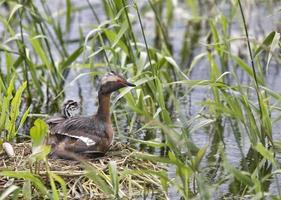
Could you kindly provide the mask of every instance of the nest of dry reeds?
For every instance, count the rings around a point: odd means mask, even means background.
[[[159,197],[164,197],[161,191],[161,185],[159,180],[156,176],[144,172],[153,170],[154,172],[165,170],[164,166],[160,166],[156,163],[149,161],[140,160],[133,155],[137,152],[127,145],[119,142],[116,142],[105,156],[98,158],[85,160],[87,164],[94,168],[103,175],[108,176],[108,166],[110,162],[114,161],[117,167],[119,178],[119,187],[122,194],[121,194],[125,199],[148,195],[156,195]],[[48,159],[49,170],[63,178],[68,189],[67,195],[69,199],[97,199],[111,197],[107,194],[106,194],[100,186],[96,185],[95,181],[90,178],[87,174],[88,173],[83,162],[71,160],[55,159]],[[47,187],[49,183],[46,168],[46,164],[42,163],[36,166],[36,170],[34,170],[34,166],[30,166],[29,157],[31,154],[31,143],[19,143],[14,145],[15,157],[9,157],[4,151],[0,152],[0,171],[6,170],[11,171],[29,171],[38,175],[44,182]],[[24,179],[12,179],[9,177],[0,177],[0,192],[3,191],[12,184],[22,186]],[[125,175],[122,172],[131,170],[138,173],[123,176]]]

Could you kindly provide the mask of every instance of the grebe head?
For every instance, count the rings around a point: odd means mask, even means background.
[[[77,102],[73,100],[69,100],[65,102],[63,106],[62,113],[62,115],[66,118],[70,118],[79,114],[79,106],[78,102]]]
[[[121,88],[129,86],[132,87],[137,86],[129,82],[123,77],[122,76],[115,73],[116,72],[111,71],[111,72],[105,75],[101,80],[101,85],[100,87],[99,94],[109,94]]]

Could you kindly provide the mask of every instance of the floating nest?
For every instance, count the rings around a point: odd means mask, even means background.
[[[145,197],[149,196],[153,198],[165,198],[165,194],[162,190],[160,179],[151,173],[147,173],[148,171],[161,172],[165,171],[165,167],[153,162],[139,159],[134,155],[138,152],[125,144],[118,142],[116,142],[105,156],[94,159],[88,159],[82,162],[78,161],[58,159],[48,159],[48,165],[49,171],[58,175],[64,180],[68,190],[67,195],[68,199],[96,199],[113,198],[112,194],[108,194],[94,179],[90,174],[92,173],[99,174],[107,183],[109,187],[113,187],[110,181],[109,166],[113,161],[117,169],[117,173],[119,178],[119,196],[123,199],[129,199],[139,197]],[[0,171],[26,171],[31,172],[41,179],[47,188],[51,190],[50,182],[48,177],[48,173],[46,169],[46,162],[41,162],[31,165],[29,161],[29,158],[31,154],[31,143],[18,143],[13,146],[16,156],[11,158],[4,151],[0,152]],[[0,177],[0,193],[12,185],[22,186],[25,180],[8,177]],[[94,168],[94,172],[90,170]]]

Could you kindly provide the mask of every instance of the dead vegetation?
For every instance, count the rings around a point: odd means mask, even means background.
[[[146,172],[150,170],[156,171],[166,171],[164,167],[150,161],[144,161],[135,157],[135,150],[124,144],[118,142],[114,144],[109,152],[104,156],[100,158],[83,160],[83,162],[71,160],[55,159],[48,159],[49,170],[43,162],[39,162],[32,165],[30,164],[29,159],[31,152],[31,143],[21,143],[15,144],[14,148],[16,156],[12,158],[8,157],[4,151],[0,152],[0,171],[29,171],[36,175],[45,185],[50,187],[48,175],[48,170],[53,173],[61,177],[65,182],[67,189],[67,197],[70,199],[91,199],[110,198],[111,196],[105,192],[101,185],[97,185],[97,183],[90,174],[99,172],[99,176],[103,176],[107,182],[109,186],[112,186],[109,173],[109,167],[110,163],[114,162],[116,166],[119,181],[118,190],[119,196],[125,199],[140,196],[144,196],[149,193],[149,195],[156,195],[159,197],[165,198],[165,194],[162,190],[160,181],[156,176]],[[22,186],[25,180],[16,178],[6,177],[0,177],[0,191],[3,191],[12,185]],[[96,171],[90,171],[94,169]]]

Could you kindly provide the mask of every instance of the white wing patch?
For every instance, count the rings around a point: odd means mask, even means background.
[[[70,135],[66,133],[58,133],[56,134],[64,135],[70,137],[75,138],[82,141],[83,142],[88,146],[91,146],[96,144],[96,142],[90,138],[89,137],[81,136]]]

